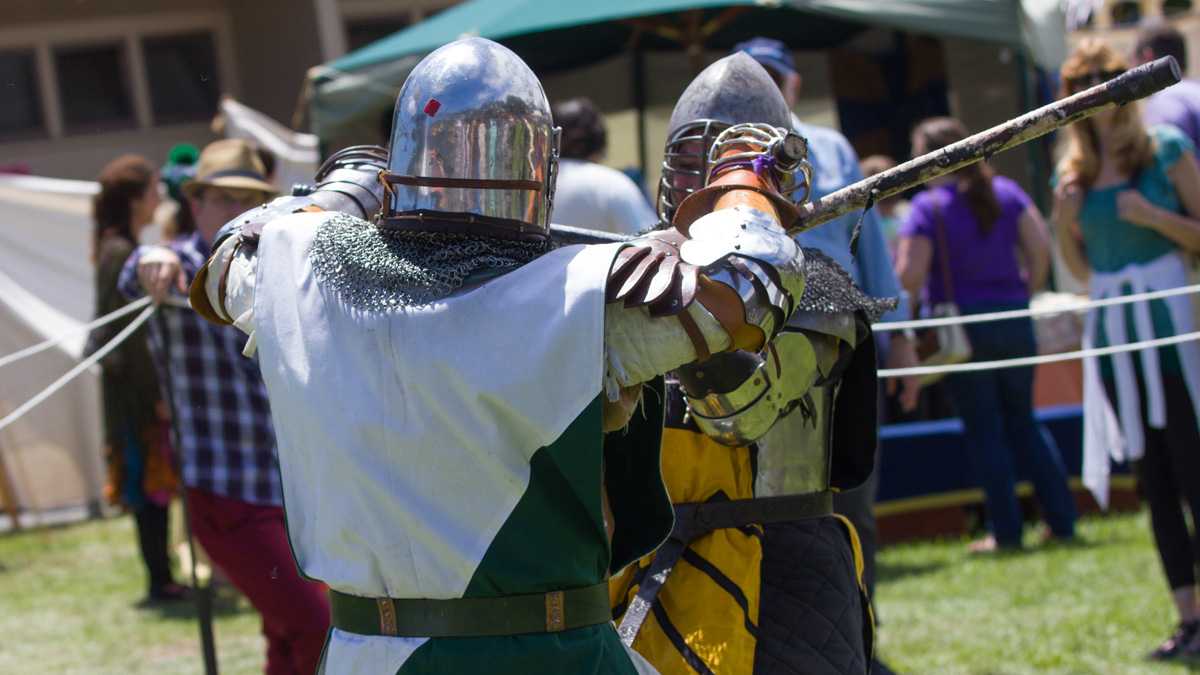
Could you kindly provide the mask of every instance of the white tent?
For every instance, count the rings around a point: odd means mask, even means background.
[[[55,348],[0,368],[0,417],[25,402],[79,362],[86,335],[78,329],[93,318],[93,267],[90,261],[91,199],[99,187],[93,182],[0,174],[0,358],[51,337],[76,331]],[[92,368],[0,433],[0,507],[10,491],[19,511],[46,517],[56,512],[96,513],[101,501],[104,477],[98,369]],[[297,182],[310,182],[317,168],[317,137],[296,133],[228,97],[221,102],[225,136],[252,140],[276,155],[276,184],[283,192]],[[141,238],[146,244],[158,240],[158,228],[147,228]],[[165,222],[169,214],[160,212],[157,222]],[[162,208],[168,212],[175,206],[168,202]],[[0,514],[0,529],[8,524]]]
[[[89,260],[90,198],[97,187],[92,183],[17,176],[0,176],[0,357],[74,329],[76,333],[52,349],[0,368],[0,413],[7,413],[26,401],[78,362],[86,335],[76,330],[92,317],[92,267]],[[94,369],[71,381],[65,388],[0,432],[0,468],[26,524],[38,522],[58,512],[95,513],[101,501],[103,482],[98,371]]]

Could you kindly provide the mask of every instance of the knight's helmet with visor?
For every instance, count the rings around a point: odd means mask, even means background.
[[[490,40],[474,37],[454,41],[429,54],[415,67],[400,90],[394,111],[388,168],[381,176],[387,191],[381,228],[459,233],[530,241],[547,239],[557,166],[559,131],[553,125],[550,107],[540,82],[528,66],[512,51]]]
[[[709,170],[709,150],[719,133],[736,124],[763,124],[785,129],[791,129],[791,113],[778,87],[764,68],[747,54],[738,52],[716,61],[701,72],[687,87],[676,104],[670,119],[657,201],[658,215],[663,222],[670,222],[678,206],[687,195],[702,187]]]

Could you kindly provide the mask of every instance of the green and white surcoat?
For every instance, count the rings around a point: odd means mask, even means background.
[[[616,568],[654,548],[669,531],[672,516],[658,470],[658,443],[646,444],[646,452],[605,457],[600,398],[605,370],[605,280],[619,245],[560,248],[506,274],[427,305],[367,310],[320,282],[309,255],[315,233],[329,214],[290,215],[265,227],[258,247],[251,311],[235,313],[238,326],[252,334],[272,403],[291,544],[302,573],[344,594],[367,597],[446,599],[522,595],[600,584]],[[621,644],[611,623],[559,632],[498,637],[431,638],[366,636],[333,629],[326,647],[324,673],[622,673],[653,672]],[[617,528],[610,548],[602,502],[606,477]]]

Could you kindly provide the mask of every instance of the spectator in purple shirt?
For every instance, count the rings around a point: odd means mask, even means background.
[[[1169,124],[1181,130],[1191,140],[1194,147],[1200,147],[1200,81],[1191,79],[1184,80],[1153,95],[1143,103],[1143,121],[1147,127],[1162,124]],[[1139,65],[1165,56],[1173,56],[1185,71],[1188,63],[1185,37],[1170,24],[1161,23],[1148,26],[1140,32],[1135,52],[1135,60]]]
[[[1049,265],[1049,238],[1046,223],[1027,195],[1010,179],[994,174],[985,163],[977,163],[935,181],[914,199],[906,221],[900,226],[896,264],[901,283],[912,297],[922,297],[931,304],[954,301],[964,315],[1027,308],[1031,293],[1045,282]],[[946,379],[964,426],[967,454],[984,490],[991,535],[971,546],[977,552],[1022,546],[1022,518],[1015,492],[1017,467],[1023,466],[1031,476],[1052,536],[1067,540],[1074,536],[1075,511],[1062,458],[1049,435],[1034,421],[1032,400],[1033,368],[1026,367],[953,374]],[[1031,356],[1036,351],[1032,321],[1027,318],[965,325],[976,362]],[[963,139],[968,135],[962,123],[950,117],[926,119],[913,132],[913,154],[919,156]],[[952,293],[943,285],[943,265],[948,267]]]
[[[244,335],[235,328],[213,325],[191,310],[161,305],[160,318],[149,325],[149,343],[161,376],[165,382],[177,434],[191,529],[210,557],[260,612],[267,645],[267,674],[315,673],[329,624],[329,603],[322,587],[299,576],[286,534],[274,434],[266,391],[257,362],[242,355]],[[131,299],[147,293],[159,303],[174,290],[182,292],[210,255],[211,241],[220,227],[246,210],[265,202],[275,190],[264,178],[262,165],[252,146],[243,140],[221,140],[208,145],[200,155],[195,178],[182,187],[196,227],[164,246],[138,247],[126,262],[117,285]]]

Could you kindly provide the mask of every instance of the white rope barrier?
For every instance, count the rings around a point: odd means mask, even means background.
[[[880,332],[934,327],[958,324],[977,323],[1072,312],[1082,312],[1097,308],[1159,299],[1200,292],[1200,284],[1083,302],[1064,306],[1002,311],[992,313],[879,323],[872,325],[873,331]]]
[[[164,298],[161,305],[182,309],[186,309],[191,310],[192,308],[188,299],[188,298],[178,295],[172,294]]]
[[[91,355],[77,364],[47,387],[0,420],[0,432],[14,421],[61,389],[73,379],[96,363],[118,346],[150,318],[157,306],[145,306],[142,312],[136,317],[111,340]]]
[[[1035,366],[1041,364],[1095,357],[1172,345],[1200,339],[1200,331],[1173,336],[1099,348],[1095,348],[1071,352],[998,360],[934,366],[922,366],[894,369],[883,369],[878,371],[878,378],[889,378],[970,372],[1014,367]]]
[[[79,333],[86,332],[104,325],[144,307],[150,303],[150,299],[146,297],[130,303],[121,308],[85,324],[80,325],[42,342],[20,350],[0,358],[0,368],[22,359],[39,353]]]

